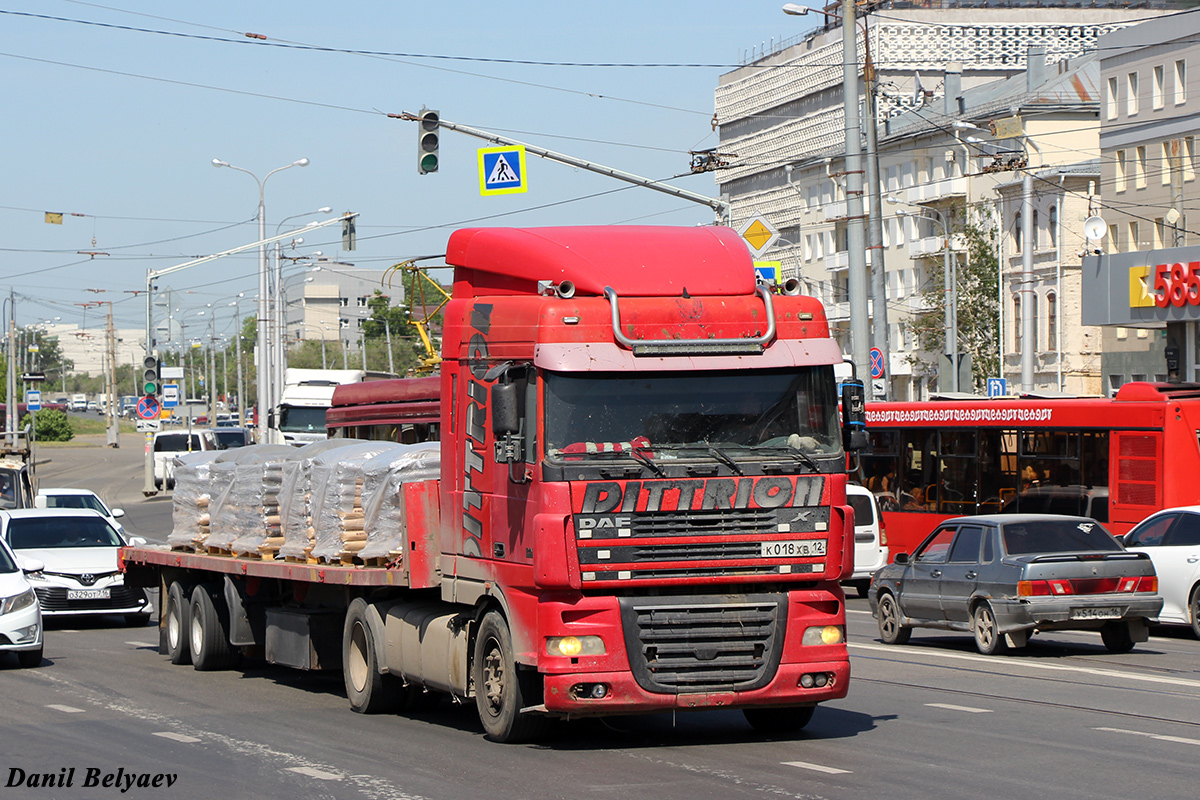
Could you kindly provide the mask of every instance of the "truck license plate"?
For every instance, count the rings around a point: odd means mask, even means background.
[[[67,591],[67,600],[85,600],[110,599],[110,589],[106,588],[102,589],[71,589]]]
[[[1080,608],[1072,609],[1071,614],[1071,619],[1077,620],[1092,619],[1116,619],[1121,617],[1121,609],[1116,607],[1097,607],[1095,608]]]
[[[767,541],[761,543],[761,556],[765,558],[796,557],[818,557],[826,555],[827,545],[827,539],[799,539],[797,540],[789,540]]]

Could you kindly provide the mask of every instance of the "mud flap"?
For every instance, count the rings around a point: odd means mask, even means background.
[[[1147,642],[1149,637],[1147,621],[1143,618],[1135,618],[1128,621],[1130,637],[1134,643],[1142,643]]]

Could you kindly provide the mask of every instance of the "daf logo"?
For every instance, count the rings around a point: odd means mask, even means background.
[[[86,573],[79,576],[79,581],[82,585],[89,586],[93,585],[96,581],[96,576],[90,573]]]

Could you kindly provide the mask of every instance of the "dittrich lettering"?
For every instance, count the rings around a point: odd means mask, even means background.
[[[748,509],[751,492],[756,482],[751,478],[743,478],[738,479],[736,496],[734,502],[733,507],[737,509]]]
[[[631,512],[636,511],[638,499],[640,495],[641,486],[641,482],[631,481],[626,484],[623,501],[621,507],[621,512]]]
[[[776,508],[786,506],[791,501],[793,493],[793,487],[791,479],[784,477],[763,477],[758,480],[754,488],[754,501],[760,508]]]
[[[582,513],[604,513],[611,512],[617,509],[621,502],[622,492],[620,484],[615,482],[596,482],[587,484],[582,507]]]
[[[488,353],[486,334],[490,328],[490,317],[493,307],[489,304],[475,304],[470,315],[471,325],[475,330],[470,339],[467,350],[467,366],[470,376],[466,388],[466,449],[464,459],[463,511],[462,520],[462,553],[467,556],[482,557],[483,520],[469,513],[469,509],[481,509],[482,503],[481,493],[484,463],[482,452],[486,444],[486,415],[487,389],[480,381],[486,376]]]
[[[720,478],[707,480],[705,484],[705,489],[701,505],[702,510],[722,508],[731,508],[736,488],[735,481],[731,479]]]

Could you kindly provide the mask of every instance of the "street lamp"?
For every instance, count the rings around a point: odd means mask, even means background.
[[[237,384],[238,412],[238,427],[245,427],[244,401],[244,392],[241,343],[242,321],[240,313],[240,300],[245,296],[243,291],[228,305],[235,308],[235,329]]]
[[[943,242],[944,318],[945,353],[950,362],[951,380],[951,387],[954,392],[960,391],[958,355],[956,272],[951,266],[952,252],[950,242],[950,230],[946,217],[937,209],[901,201],[896,195],[890,195],[886,197],[889,203],[908,205],[937,216],[928,216],[924,213],[914,214],[904,209],[897,209],[896,213],[900,216],[914,216],[938,222],[942,228]]]
[[[301,158],[289,164],[270,171],[261,180],[252,172],[219,159],[215,158],[211,162],[214,167],[225,167],[250,175],[257,183],[259,190],[259,201],[257,215],[259,226],[259,287],[257,335],[258,343],[257,377],[258,385],[258,395],[257,399],[258,417],[261,431],[274,398],[270,396],[271,370],[268,331],[268,291],[269,276],[266,243],[260,243],[266,239],[265,230],[265,207],[264,196],[265,182],[276,173],[295,166],[306,167],[310,162],[308,158]],[[260,440],[264,439],[260,432]]]

